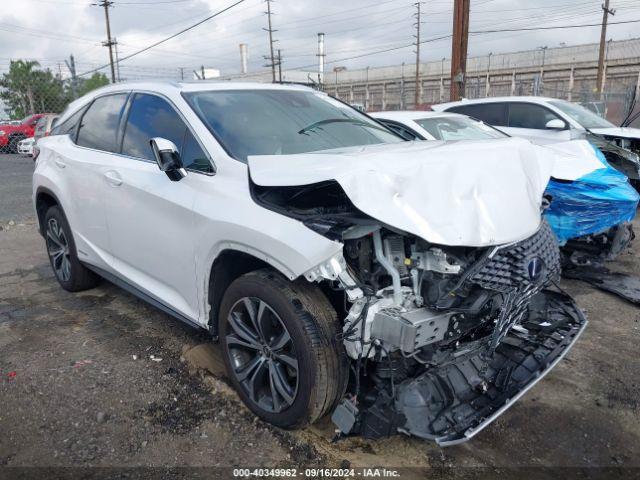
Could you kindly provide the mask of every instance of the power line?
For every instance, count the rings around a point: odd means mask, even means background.
[[[168,41],[186,32],[191,30],[213,18],[223,13],[244,2],[246,0],[239,0],[231,5],[217,12],[194,24],[178,32],[152,44],[137,51],[121,58],[119,62],[129,59]],[[83,76],[102,69],[110,65],[108,64],[79,74],[78,76]]]
[[[535,27],[527,27],[508,29],[481,30],[477,31],[470,31],[470,33],[475,34],[493,33],[508,32],[529,31],[542,30],[563,29],[567,29],[588,27],[601,26],[601,23],[594,23],[590,24],[566,25],[557,26]],[[640,19],[636,19],[634,20],[623,21],[615,22],[608,22],[608,25],[639,23]]]

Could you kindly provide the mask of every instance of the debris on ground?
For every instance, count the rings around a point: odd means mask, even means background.
[[[83,366],[88,365],[93,363],[92,360],[79,360],[74,363],[74,368],[79,368]]]
[[[613,272],[603,265],[594,262],[593,264],[567,268],[562,271],[565,278],[580,280],[588,283],[600,289],[617,295],[626,300],[636,304],[640,304],[640,277],[618,272]]]

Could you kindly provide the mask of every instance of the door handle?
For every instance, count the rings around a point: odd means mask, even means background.
[[[104,173],[104,176],[111,185],[115,186],[119,186],[123,183],[122,179],[118,173],[115,171],[111,170]]]
[[[54,163],[60,168],[64,168],[66,167],[66,163],[59,157],[54,157]]]

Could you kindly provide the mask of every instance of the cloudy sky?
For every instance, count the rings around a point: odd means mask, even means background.
[[[317,32],[325,32],[328,70],[337,64],[351,68],[397,64],[415,60],[412,47],[403,47],[413,42],[414,0],[321,0],[275,0],[272,4],[276,44],[282,51],[284,69],[310,67],[316,62]],[[3,0],[0,12],[0,72],[7,70],[10,59],[25,58],[38,60],[43,66],[66,72],[63,61],[72,53],[76,56],[78,74],[108,63],[108,52],[100,43],[106,39],[104,9],[95,5],[99,0]],[[121,76],[131,79],[158,77],[175,77],[181,66],[187,73],[200,66],[220,69],[223,74],[237,73],[240,67],[238,43],[249,44],[249,71],[263,70],[268,49],[264,0],[246,0],[227,12],[162,45],[121,63]],[[123,57],[181,30],[232,4],[237,0],[114,0],[110,10],[112,34],[119,41],[119,55]],[[471,32],[598,23],[602,18],[601,0],[471,0]],[[569,29],[485,33],[470,34],[469,56],[530,49],[545,45],[550,47],[595,42],[599,41],[600,27]],[[432,0],[423,3],[422,36],[426,41],[451,34],[453,0]],[[611,22],[640,20],[640,0],[611,0],[611,6],[617,10]],[[450,56],[450,38],[445,38],[422,45],[422,61],[435,60]],[[608,38],[623,39],[635,37],[640,22],[609,26]]]

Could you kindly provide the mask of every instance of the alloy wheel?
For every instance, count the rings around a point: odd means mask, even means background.
[[[234,304],[228,315],[228,329],[225,338],[234,375],[251,400],[262,409],[274,413],[281,412],[293,404],[297,393],[299,376],[298,361],[292,339],[289,332],[281,319],[267,303],[255,297],[243,297]]]
[[[55,273],[58,279],[65,282],[69,281],[71,277],[71,269],[70,250],[68,240],[64,232],[55,218],[52,218],[48,221],[46,233],[46,240],[48,255],[50,256],[52,265]]]

